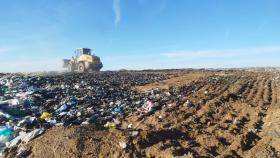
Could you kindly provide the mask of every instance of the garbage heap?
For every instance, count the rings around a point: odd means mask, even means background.
[[[26,143],[43,133],[45,130],[54,126],[63,126],[87,124],[92,124],[101,125],[107,127],[114,127],[116,122],[112,123],[118,117],[125,117],[128,112],[143,108],[142,112],[150,111],[155,107],[160,105],[160,101],[166,101],[171,99],[168,94],[159,96],[159,92],[141,93],[130,89],[133,86],[142,85],[163,80],[168,78],[168,74],[161,72],[99,72],[101,73],[83,74],[70,74],[48,75],[28,74],[30,75],[16,74],[0,74],[0,151],[2,152],[7,148],[11,148],[17,146],[22,143]]]

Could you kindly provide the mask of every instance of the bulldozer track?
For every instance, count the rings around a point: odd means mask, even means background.
[[[249,152],[261,139],[260,132],[263,132],[264,119],[267,115],[268,109],[278,103],[277,88],[278,90],[277,82],[271,79],[271,76],[267,76],[262,74],[255,74],[246,76],[237,74],[239,75],[213,77],[213,76],[200,81],[193,84],[192,88],[188,89],[184,93],[184,99],[190,100],[194,103],[194,107],[189,109],[180,107],[176,107],[172,115],[167,116],[164,128],[171,129],[180,129],[180,131],[184,131],[188,137],[181,141],[177,142],[179,146],[188,148],[188,151],[192,153],[196,157],[241,157]],[[172,122],[172,117],[177,117],[176,122]]]

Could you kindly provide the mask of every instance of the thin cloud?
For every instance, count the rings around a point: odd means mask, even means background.
[[[115,16],[115,26],[117,27],[121,19],[121,11],[120,4],[120,0],[113,0],[113,4],[111,5],[113,5],[113,9]]]
[[[2,54],[7,53],[12,51],[14,49],[8,48],[0,48],[0,54]]]
[[[177,51],[165,53],[161,54],[166,57],[175,59],[188,58],[208,58],[227,57],[235,57],[245,55],[255,55],[267,53],[280,53],[280,47],[265,47],[261,48],[246,48],[236,49],[218,50],[207,50],[189,51]]]

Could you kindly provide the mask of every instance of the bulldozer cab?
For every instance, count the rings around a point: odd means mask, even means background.
[[[76,47],[75,52],[76,57],[79,57],[83,55],[91,55],[91,49],[87,48],[77,48]]]

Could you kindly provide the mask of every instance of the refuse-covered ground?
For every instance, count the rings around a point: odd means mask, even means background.
[[[280,157],[280,75],[278,71],[238,70],[169,70],[154,71],[143,71],[105,72],[87,74],[31,74],[27,75],[17,74],[0,74],[0,143],[3,157],[112,157],[243,157]]]

